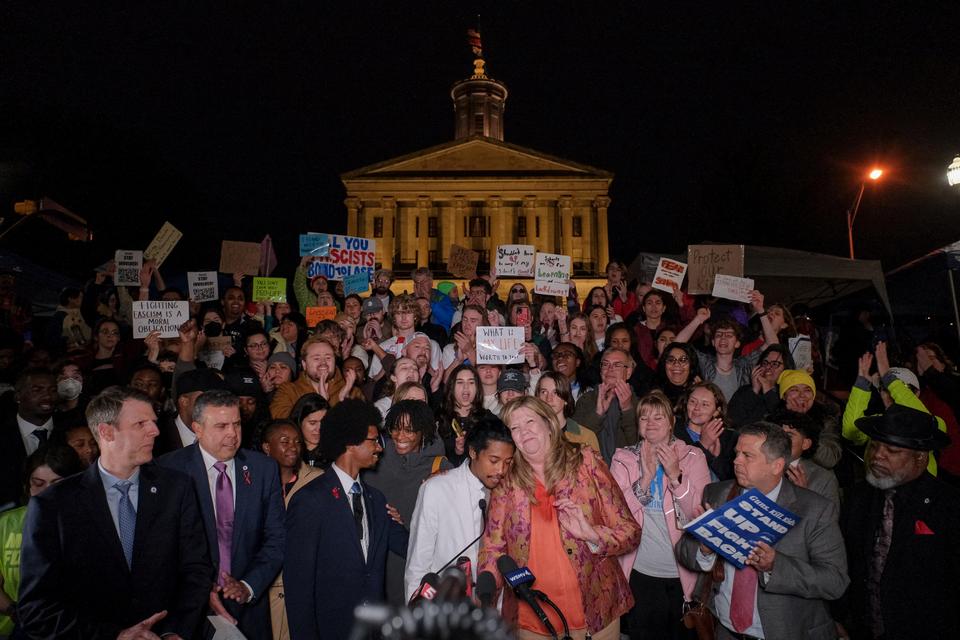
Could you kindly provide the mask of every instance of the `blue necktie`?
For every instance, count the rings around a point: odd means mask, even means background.
[[[129,497],[129,491],[132,485],[131,481],[119,481],[114,486],[121,494],[118,509],[119,536],[128,567],[132,567],[133,548],[134,544],[136,521],[136,512]]]
[[[363,540],[363,520],[364,514],[362,502],[361,487],[359,483],[355,481],[351,488],[350,492],[352,496],[352,504],[357,532],[360,539]]]

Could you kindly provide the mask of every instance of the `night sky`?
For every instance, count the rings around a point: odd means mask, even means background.
[[[960,194],[947,187],[944,168],[960,150],[960,66],[956,59],[960,3],[888,2],[620,3],[440,2],[232,2],[229,9],[208,10],[205,3],[104,3],[5,2],[0,11],[0,215],[12,216],[13,201],[48,195],[91,221],[97,239],[90,246],[67,242],[59,231],[36,221],[2,245],[74,274],[105,261],[116,248],[143,248],[166,218],[187,234],[166,267],[170,270],[216,268],[220,239],[258,240],[269,231],[281,249],[281,271],[295,261],[295,235],[305,231],[346,231],[340,173],[453,139],[453,116],[448,88],[472,69],[465,33],[479,14],[488,73],[508,86],[505,141],[612,171],[611,254],[629,262],[638,251],[675,252],[702,240],[764,244],[846,255],[845,210],[852,204],[862,175],[876,162],[887,168],[888,178],[865,194],[856,231],[858,258],[881,258],[888,269],[960,238]]]

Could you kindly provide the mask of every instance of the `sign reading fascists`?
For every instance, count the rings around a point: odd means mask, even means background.
[[[498,327],[481,326],[476,328],[476,342],[477,364],[486,364],[505,365],[522,363],[524,359],[520,351],[525,341],[525,331],[523,327],[502,326]]]
[[[137,339],[146,337],[150,332],[159,331],[161,338],[175,338],[179,335],[178,330],[181,325],[189,320],[189,301],[132,301],[133,337]]]
[[[326,253],[322,255],[314,255],[314,260],[310,264],[307,271],[308,279],[320,275],[324,276],[329,280],[342,280],[347,276],[363,272],[368,274],[368,278],[372,280],[376,260],[375,251],[376,244],[374,240],[335,234],[306,234],[320,236],[319,243],[327,246]]]

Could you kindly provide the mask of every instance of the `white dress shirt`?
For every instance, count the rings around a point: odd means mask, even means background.
[[[52,416],[43,425],[37,425],[27,421],[18,414],[17,419],[19,429],[27,457],[32,454],[39,448],[40,441],[33,432],[39,429],[47,430],[48,441],[53,429],[53,421]]]
[[[483,518],[478,505],[480,499],[489,500],[485,487],[470,469],[469,458],[455,469],[429,478],[420,487],[415,509],[412,517],[404,581],[405,593],[408,601],[419,586],[424,575],[431,572],[436,572],[470,542],[479,536],[483,529]],[[475,578],[479,541],[462,554],[470,558]]]
[[[334,463],[330,467],[336,474],[343,488],[351,513],[353,509],[353,494],[351,494],[351,489],[355,482],[359,482],[359,478],[352,478]],[[364,558],[366,561],[368,552],[370,535],[368,504],[363,498],[363,486],[361,482],[361,499],[364,507],[362,520],[363,534],[361,545]]]
[[[197,440],[196,435],[190,427],[184,423],[178,413],[175,419],[175,424],[177,428],[180,440],[184,448],[191,445]]]
[[[105,490],[107,502],[113,523],[119,538],[119,504],[122,494],[115,486],[119,482],[124,480],[114,476],[104,469],[98,457],[97,463],[99,474]],[[138,498],[139,494],[139,468],[138,466],[131,476],[125,480],[131,482],[131,486],[128,492],[128,497],[135,511],[137,511],[139,502]]]

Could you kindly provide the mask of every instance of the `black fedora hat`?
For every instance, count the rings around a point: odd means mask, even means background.
[[[928,413],[905,406],[894,404],[881,415],[858,418],[855,423],[858,428],[872,439],[898,447],[926,451],[942,449],[949,444],[950,438],[940,430],[935,417]]]

